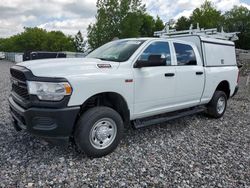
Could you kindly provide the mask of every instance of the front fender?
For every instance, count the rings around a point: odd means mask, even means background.
[[[71,85],[72,85],[73,91],[73,92],[69,101],[68,106],[77,106],[81,105],[87,100],[91,97],[100,93],[105,93],[109,92],[116,93],[122,96],[126,101],[128,105],[128,107],[131,113],[133,113],[134,88],[134,83],[132,82],[126,82],[125,80],[129,78],[132,78],[132,75],[120,74],[116,73],[118,74],[96,74],[93,78],[91,77],[75,77],[67,78]]]

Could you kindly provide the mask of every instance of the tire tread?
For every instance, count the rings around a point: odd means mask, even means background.
[[[227,97],[225,93],[225,92],[218,90],[216,90],[212,98],[207,107],[207,112],[210,117],[217,118],[221,118],[224,114],[226,110],[227,104]],[[226,100],[226,104],[224,112],[221,114],[220,115],[217,111],[217,103],[218,99],[222,96],[224,96]]]
[[[78,121],[74,132],[74,136],[75,142],[79,150],[84,152],[87,156],[92,157],[101,157],[106,155],[112,152],[117,146],[122,136],[123,130],[123,122],[121,117],[118,112],[117,112],[111,108],[103,106],[98,106],[100,107],[94,107],[88,110],[83,114],[81,116]],[[101,119],[101,116],[105,117],[105,115],[110,117],[111,118],[116,122],[117,128],[117,135],[113,143],[108,147],[102,150],[99,150],[93,147],[89,141],[89,132],[94,123],[98,120],[99,116]]]

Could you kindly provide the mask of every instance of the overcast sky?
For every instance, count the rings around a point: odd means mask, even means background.
[[[79,29],[85,36],[87,26],[95,21],[96,7],[95,8],[96,0],[0,0],[0,37],[7,37],[22,31],[24,27],[33,27],[37,26],[49,30],[60,30],[67,34],[75,35]],[[159,15],[165,22],[172,18],[176,19],[182,16],[189,16],[193,10],[201,5],[205,1],[201,0],[143,0],[149,13],[154,16]],[[235,5],[242,5],[248,7],[250,10],[250,0],[211,0],[219,10],[224,11],[231,9]]]

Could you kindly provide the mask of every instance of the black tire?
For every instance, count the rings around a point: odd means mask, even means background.
[[[78,148],[79,149],[84,152],[87,156],[92,157],[101,157],[106,155],[110,153],[115,150],[121,140],[124,129],[123,121],[120,115],[116,111],[111,108],[107,107],[94,107],[85,112],[80,118],[77,123],[74,135],[75,142]],[[101,120],[105,119],[105,118],[111,121],[116,124],[116,135],[111,138],[113,138],[112,140],[107,147],[103,149],[99,148],[96,148],[95,144],[93,144],[93,140],[99,141],[95,139],[90,138],[90,136],[95,131],[96,133],[98,128],[94,129],[93,129],[98,123],[102,125],[103,122]],[[107,139],[110,137],[106,138]]]
[[[225,93],[226,92],[220,91],[215,91],[215,92],[212,98],[207,107],[207,112],[210,117],[217,118],[221,118],[224,114],[226,110],[227,106],[227,97]],[[218,105],[219,99],[224,99],[225,103],[225,106],[223,110],[219,111],[217,107]]]

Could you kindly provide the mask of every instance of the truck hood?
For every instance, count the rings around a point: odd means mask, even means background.
[[[32,71],[32,72],[35,76],[46,77],[68,77],[76,75],[80,75],[90,73],[95,73],[108,71],[117,69],[119,66],[119,62],[101,61],[103,60],[88,58],[60,58],[58,59],[50,59],[36,60],[19,63],[17,65],[25,67],[30,70]]]

